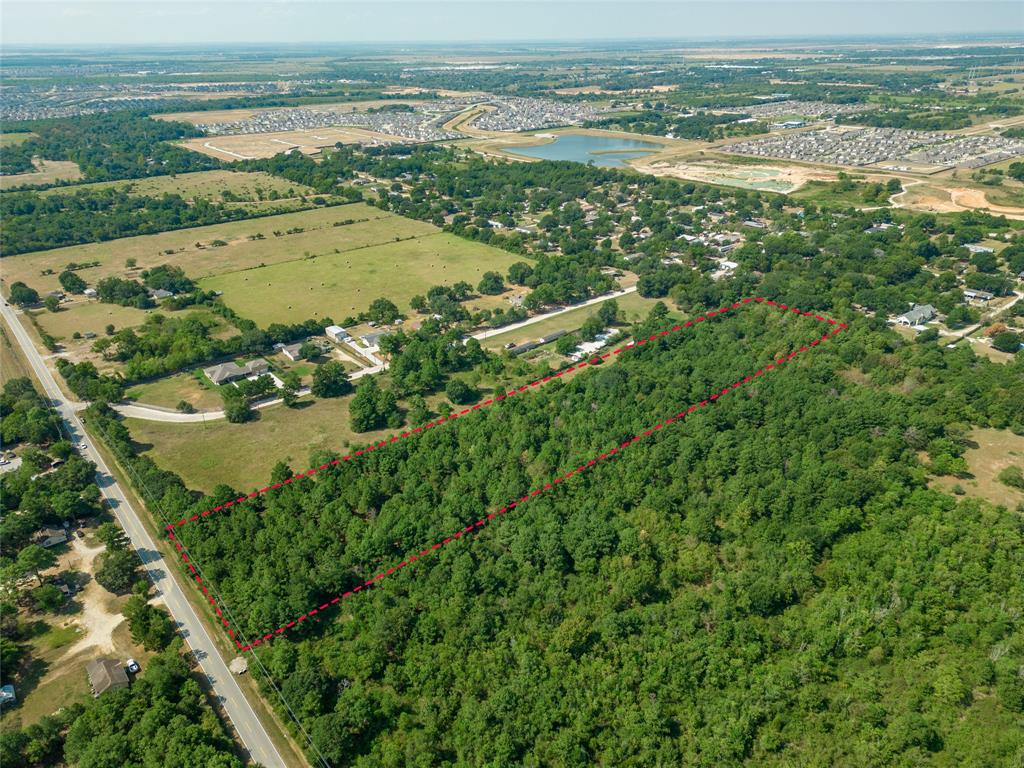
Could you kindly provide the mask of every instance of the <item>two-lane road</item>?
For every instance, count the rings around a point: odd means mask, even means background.
[[[86,444],[83,454],[97,465],[97,484],[130,539],[159,595],[176,621],[198,661],[214,692],[219,698],[242,744],[253,760],[268,768],[286,768],[285,762],[228,668],[209,633],[191,604],[153,540],[100,454],[88,438],[83,425],[71,404],[67,401],[15,312],[5,301],[0,300],[0,312],[51,402],[63,419],[72,442]]]

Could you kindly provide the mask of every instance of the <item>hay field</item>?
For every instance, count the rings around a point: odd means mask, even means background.
[[[72,189],[58,188],[43,191],[42,195],[111,189],[124,190],[130,194],[144,196],[159,196],[165,194],[175,194],[190,202],[201,198],[220,202],[222,192],[229,191],[243,202],[260,203],[258,190],[262,190],[264,197],[276,191],[281,199],[261,201],[270,204],[280,204],[283,199],[315,193],[310,188],[264,172],[238,172],[227,170],[212,170],[169,176],[159,176],[135,180],[100,182],[78,185]]]
[[[307,251],[314,254],[344,250],[437,231],[432,225],[398,216],[361,203],[356,203],[139,236],[6,257],[2,281],[5,287],[14,281],[21,280],[42,293],[61,288],[56,275],[70,262],[85,263],[100,262],[99,266],[81,270],[77,273],[91,285],[106,276],[136,276],[139,270],[167,263],[179,265],[193,279],[269,264],[303,258]],[[137,270],[125,269],[126,258],[137,259]],[[350,219],[359,223],[336,227],[334,223]],[[55,274],[43,276],[40,272],[50,268]],[[220,247],[210,245],[217,240],[228,244]],[[290,234],[282,233],[297,228],[304,230]],[[263,239],[249,239],[262,234]]]
[[[204,289],[222,291],[225,303],[241,315],[264,327],[275,322],[282,323],[327,316],[337,321],[365,310],[373,299],[385,296],[405,310],[412,295],[424,293],[430,286],[466,280],[475,286],[485,271],[494,270],[504,273],[511,264],[523,258],[517,255],[433,229],[433,233],[396,242],[392,241],[357,249],[274,264],[263,267],[222,274],[200,281]]]

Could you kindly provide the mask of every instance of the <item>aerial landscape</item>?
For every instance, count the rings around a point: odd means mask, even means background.
[[[17,0],[0,5],[0,760],[2,768],[544,766],[1024,766],[1024,7],[1000,0],[796,1],[443,0],[214,2]]]

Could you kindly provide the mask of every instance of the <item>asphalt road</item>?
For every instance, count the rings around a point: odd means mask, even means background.
[[[186,597],[152,538],[110,471],[103,458],[94,447],[73,407],[66,399],[13,309],[4,301],[0,300],[0,311],[49,398],[64,421],[73,443],[87,443],[83,455],[97,465],[97,484],[136,550],[148,575],[179,628],[180,632],[192,650],[244,747],[253,760],[268,768],[286,768],[286,764],[243,693],[195,610]]]

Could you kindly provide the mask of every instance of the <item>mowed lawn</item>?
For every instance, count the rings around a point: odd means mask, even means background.
[[[587,319],[599,311],[603,302],[563,313],[522,328],[495,335],[482,341],[481,344],[489,349],[500,349],[508,343],[522,343],[537,339],[559,330],[577,331]],[[620,312],[620,317],[630,324],[645,319],[653,307],[658,303],[659,299],[641,297],[637,292],[615,298]],[[683,315],[674,309],[671,301],[664,301],[671,317],[677,318]]]
[[[522,260],[521,256],[435,230],[434,234],[347,251],[221,275],[202,280],[203,289],[222,291],[225,303],[241,315],[264,327],[268,324],[294,322],[313,317],[330,317],[337,321],[365,310],[374,299],[383,296],[393,301],[403,310],[407,310],[409,299],[435,285],[453,283],[464,280],[476,286],[484,272],[492,270],[505,274],[512,263]]]
[[[349,426],[349,397],[315,400],[304,398],[300,408],[274,406],[260,410],[258,420],[235,425],[224,420],[196,424],[170,423],[128,419],[124,422],[134,439],[158,465],[181,476],[189,487],[209,492],[223,482],[241,492],[264,486],[278,460],[286,462],[296,471],[308,469],[310,453],[318,448],[342,452],[351,443],[368,443],[402,430],[353,433]]]
[[[107,276],[137,277],[139,272],[125,269],[126,258],[135,258],[139,270],[167,263],[179,266],[193,279],[301,258],[307,253],[317,254],[348,250],[388,241],[398,237],[410,237],[439,231],[430,224],[401,217],[362,203],[355,203],[185,229],[19,255],[4,258],[3,285],[20,280],[42,293],[60,289],[58,274],[70,263],[88,263],[99,262],[99,266],[79,270],[77,274],[92,285]],[[358,223],[341,226],[334,225],[348,219]],[[45,269],[53,270],[54,274],[41,275]],[[216,240],[227,244],[220,246],[212,245]]]

